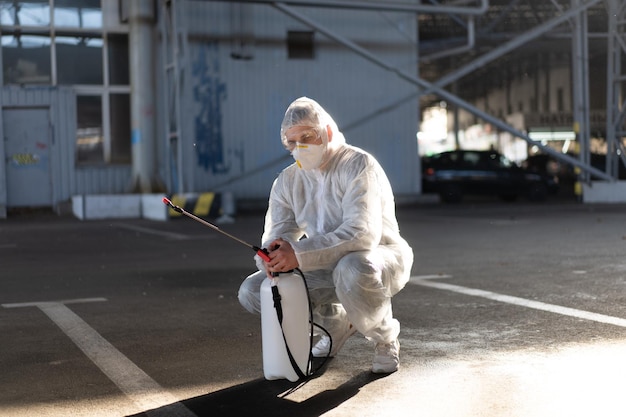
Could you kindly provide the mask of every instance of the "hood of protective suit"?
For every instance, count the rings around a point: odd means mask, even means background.
[[[345,144],[345,139],[343,135],[339,130],[333,118],[314,100],[307,97],[300,97],[290,104],[285,113],[281,126],[281,140],[284,146],[288,148],[286,133],[289,129],[296,126],[309,127],[313,129],[320,135],[325,150],[321,160],[320,166],[324,166],[330,158],[341,146]],[[331,136],[329,139],[329,134],[328,129],[330,129]]]

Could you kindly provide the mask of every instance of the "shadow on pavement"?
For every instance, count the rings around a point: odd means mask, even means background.
[[[258,379],[208,394],[181,401],[186,407],[199,417],[223,415],[234,416],[294,417],[310,417],[319,416],[337,407],[357,394],[362,387],[388,375],[374,374],[368,370],[356,375],[335,389],[323,391],[301,402],[295,402],[286,397],[308,383],[291,382],[287,380],[278,380],[270,381],[263,379]],[[164,410],[171,406],[168,405],[156,410],[151,410],[150,414],[159,414],[159,410]],[[130,417],[136,417],[145,416],[143,412]]]

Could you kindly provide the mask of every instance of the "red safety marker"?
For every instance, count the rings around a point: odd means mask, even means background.
[[[177,212],[183,214],[224,235],[242,244],[255,251],[264,261],[269,262],[270,258],[268,253],[266,249],[250,244],[222,230],[218,227],[198,217],[193,214],[186,211],[182,208],[173,204],[168,198],[164,197],[162,200],[164,204],[168,206]]]

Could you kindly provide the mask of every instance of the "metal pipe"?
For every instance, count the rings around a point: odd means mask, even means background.
[[[183,170],[184,164],[182,148],[183,128],[181,104],[184,100],[183,87],[184,73],[186,65],[185,53],[186,49],[186,35],[181,33],[179,22],[179,1],[161,0],[161,28],[162,38],[161,42],[164,67],[165,84],[162,89],[165,107],[163,120],[164,124],[166,155],[166,162],[168,169],[168,189],[178,194],[185,192],[185,184],[190,180]]]
[[[489,0],[480,0],[480,5],[476,7],[444,6],[421,4],[396,3],[392,2],[382,2],[376,3],[369,1],[322,0],[287,0],[279,2],[268,0],[234,0],[239,2],[246,3],[282,4],[296,6],[351,9],[383,11],[408,12],[424,13],[428,14],[443,13],[466,15],[481,15],[488,11],[489,5]],[[226,1],[224,0],[208,0],[211,1]]]

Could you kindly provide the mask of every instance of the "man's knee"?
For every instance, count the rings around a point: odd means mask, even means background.
[[[241,285],[238,292],[238,299],[240,303],[243,307],[247,309],[247,305],[249,304],[250,296],[251,296],[249,286],[245,280]]]
[[[250,276],[243,281],[240,286],[238,293],[238,299],[241,305],[248,311],[252,313],[259,313],[261,308],[260,303],[260,283],[263,280],[259,280],[255,275],[259,273],[257,273]]]
[[[372,251],[360,251],[350,253],[339,260],[333,272],[333,278],[335,287],[350,287],[355,283],[365,277],[373,277],[380,274],[380,268],[376,265],[375,256]]]

